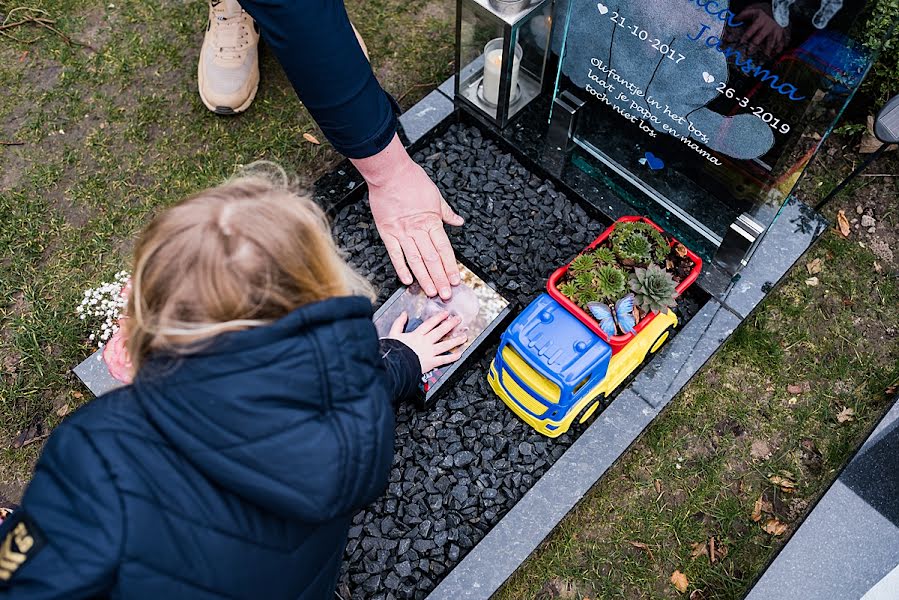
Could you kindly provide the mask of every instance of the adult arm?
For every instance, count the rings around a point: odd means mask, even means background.
[[[451,210],[440,193],[421,168],[411,160],[396,135],[398,106],[381,88],[355,36],[342,0],[241,0],[241,4],[258,23],[263,38],[277,56],[296,92],[335,149],[352,160],[368,184],[373,216],[397,273],[403,283],[411,285],[413,274],[428,295],[450,298],[450,285],[459,284],[459,275],[452,249],[442,224],[461,225],[463,220]]]

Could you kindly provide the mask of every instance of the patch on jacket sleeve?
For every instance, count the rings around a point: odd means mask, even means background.
[[[23,509],[15,510],[4,522],[7,533],[0,543],[0,586],[7,584],[13,576],[28,560],[32,558],[47,544],[43,534],[28,514]]]

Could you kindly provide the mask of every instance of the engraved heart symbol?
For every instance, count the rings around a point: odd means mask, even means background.
[[[651,152],[645,152],[645,158],[640,160],[639,162],[646,165],[652,170],[659,170],[663,169],[665,165],[664,161],[660,158],[656,156]]]
[[[605,15],[607,14],[609,10],[607,6],[602,3],[598,3],[597,6],[598,10],[601,15]]]
[[[711,84],[715,82],[715,78],[711,74],[707,72],[703,72],[702,76],[703,76],[704,81],[709,84]]]

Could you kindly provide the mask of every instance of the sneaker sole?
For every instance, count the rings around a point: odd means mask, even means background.
[[[241,113],[247,109],[254,100],[258,90],[259,84],[258,78],[248,99],[240,106],[236,108],[224,106],[219,106],[209,102],[203,94],[204,80],[202,70],[198,63],[198,91],[202,101],[209,110],[216,114],[224,116],[232,116]]]

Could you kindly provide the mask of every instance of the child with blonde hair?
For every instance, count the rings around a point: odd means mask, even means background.
[[[388,339],[379,340],[372,322],[372,288],[344,262],[331,236],[325,215],[313,201],[261,179],[242,178],[193,196],[157,216],[137,242],[125,325],[129,354],[135,370],[133,383],[91,402],[64,421],[49,439],[19,509],[0,524],[0,598],[78,598],[113,597],[133,599],[219,598],[322,599],[333,596],[351,517],[385,490],[394,452],[393,405],[416,388],[423,373],[459,358],[454,350],[465,338],[444,339],[458,321],[443,312],[407,334],[398,322]]]

